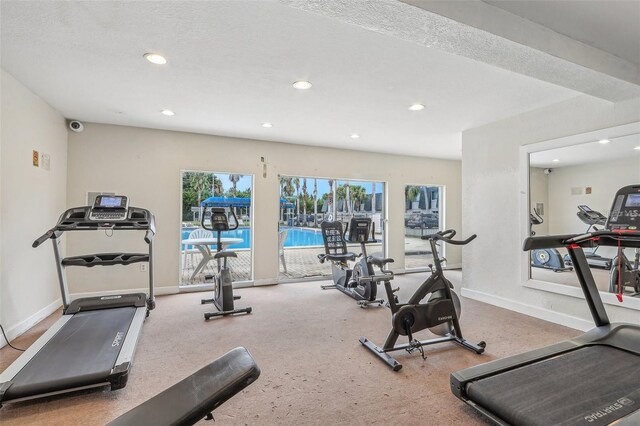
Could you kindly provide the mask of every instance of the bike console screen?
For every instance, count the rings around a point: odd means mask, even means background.
[[[624,188],[619,191],[614,200],[610,216],[606,227],[611,230],[640,230],[640,185],[632,185]]]

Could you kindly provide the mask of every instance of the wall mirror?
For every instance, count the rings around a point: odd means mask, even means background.
[[[525,164],[526,194],[522,204],[523,212],[522,236],[581,233],[596,228],[604,228],[616,191],[623,186],[640,183],[640,122],[530,145],[522,147],[522,160]],[[523,283],[527,286],[569,295],[582,296],[578,281],[565,249],[544,249],[523,254]],[[621,263],[617,260],[618,249],[610,247],[600,247],[593,250],[585,250],[590,267],[605,303],[620,305],[614,295],[618,290],[617,274],[612,274],[611,270]],[[640,295],[635,288],[625,287],[622,305],[626,307],[640,309]],[[636,258],[635,249],[627,249],[623,252],[633,268]]]

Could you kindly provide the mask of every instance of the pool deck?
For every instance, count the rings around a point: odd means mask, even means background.
[[[325,252],[323,247],[314,246],[312,247],[299,247],[285,248],[284,252],[287,269],[285,274],[282,264],[279,265],[279,280],[297,279],[315,277],[324,277],[332,275],[330,263],[321,264],[316,256]],[[405,237],[405,269],[425,268],[433,260],[428,249],[428,242],[415,238]],[[182,281],[183,285],[201,284],[206,282],[206,276],[215,274],[215,262],[210,262],[204,270],[191,280],[190,276],[202,256],[198,253],[189,253],[187,257],[187,261],[182,270]],[[229,260],[234,281],[247,281],[252,279],[251,266],[251,250],[239,249],[235,251],[239,257]],[[381,244],[373,244],[368,247],[369,254],[379,253]]]

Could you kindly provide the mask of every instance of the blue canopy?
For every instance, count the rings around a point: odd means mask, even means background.
[[[202,207],[249,207],[251,203],[251,198],[233,197],[226,197],[214,196],[206,199],[201,202]],[[281,207],[286,208],[294,208],[294,205],[281,197],[280,202]]]
[[[250,207],[250,198],[232,197],[227,197],[213,196],[215,197],[210,197],[202,201],[201,204],[202,207],[230,207],[228,206],[237,207]]]

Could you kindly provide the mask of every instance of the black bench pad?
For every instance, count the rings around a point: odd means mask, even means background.
[[[110,422],[108,426],[115,426],[134,425],[138,426],[151,425],[157,426],[166,425],[193,425],[257,379],[260,374],[260,369],[248,351],[241,346],[230,351],[203,368],[150,399]]]

